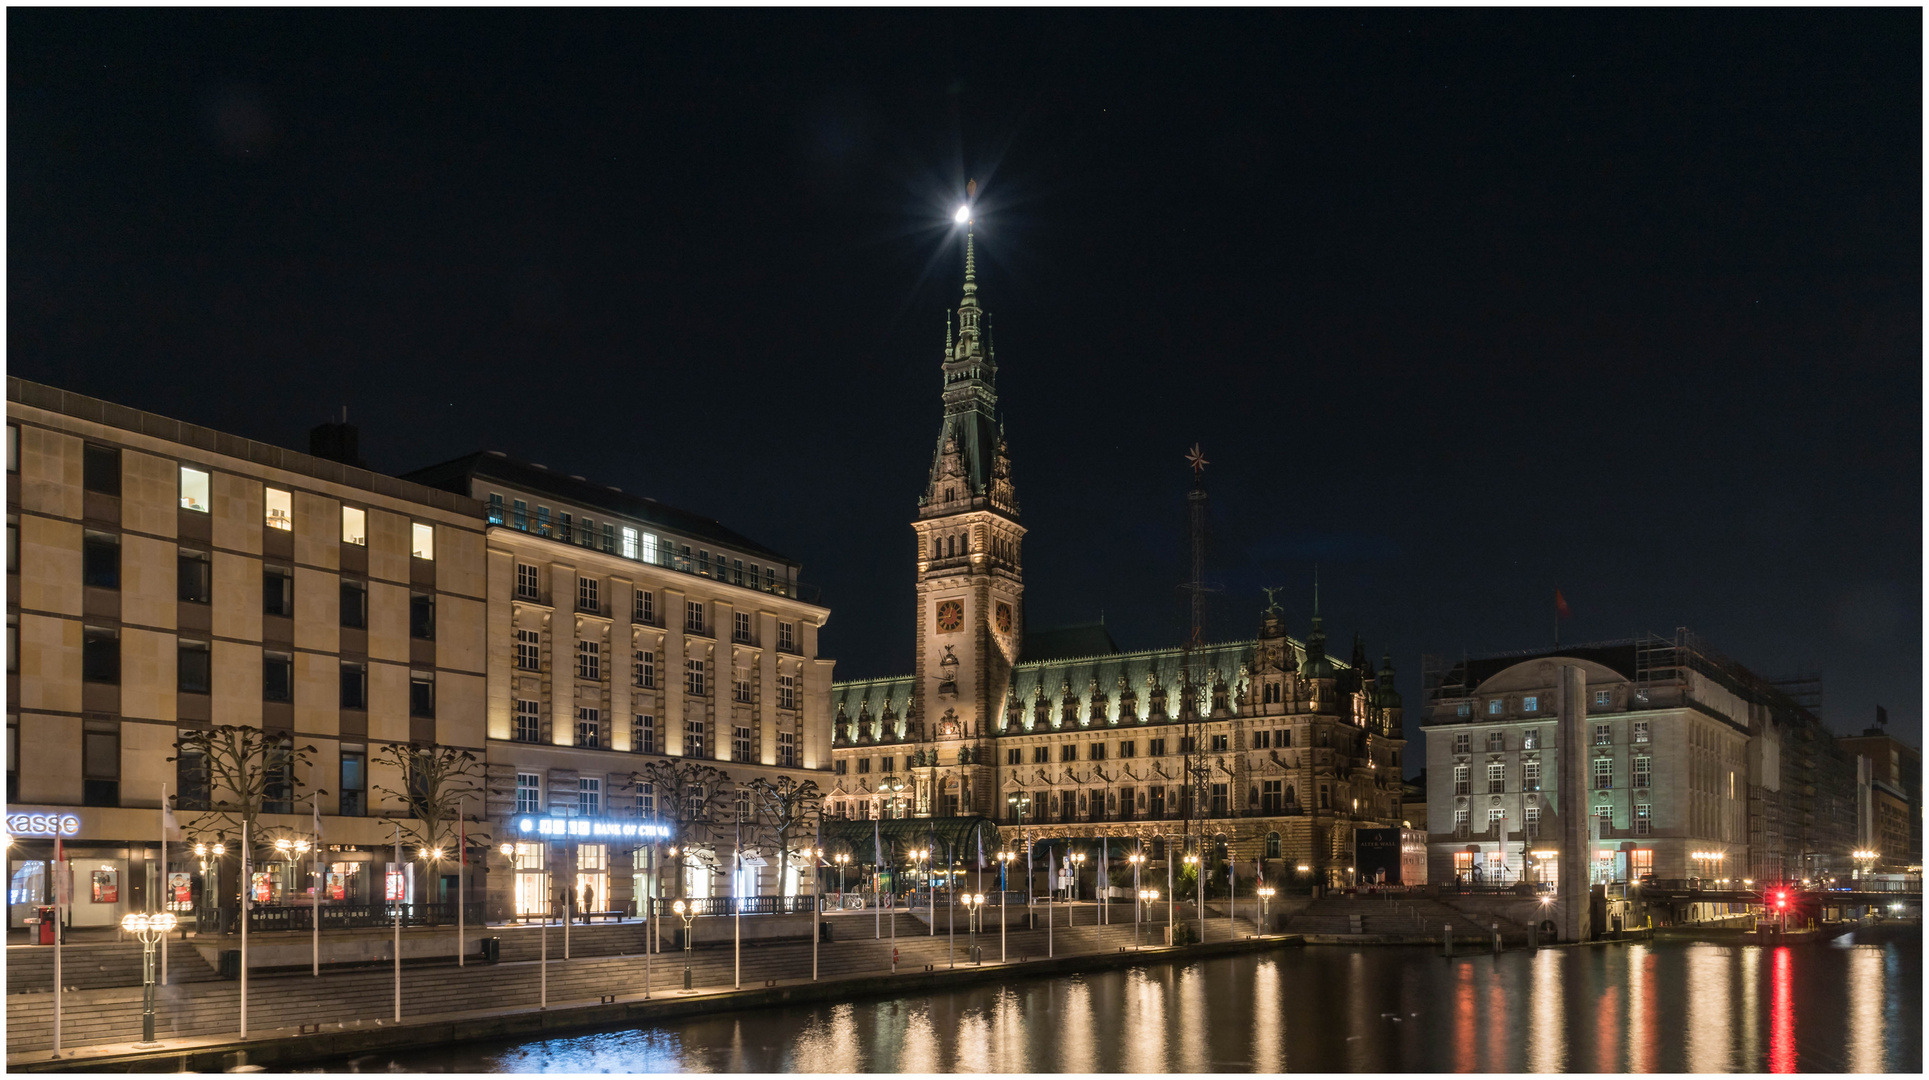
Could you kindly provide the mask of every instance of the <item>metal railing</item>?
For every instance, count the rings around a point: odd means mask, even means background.
[[[692,913],[696,916],[713,916],[787,914],[809,914],[813,909],[814,900],[810,895],[797,896],[760,896],[732,897],[728,896],[683,898],[687,913]],[[676,899],[656,898],[651,901],[655,915],[664,918],[676,917],[674,906]]]
[[[458,920],[455,902],[443,902],[412,904],[324,902],[319,909],[322,930],[392,926],[399,906],[404,926],[455,926]],[[253,905],[248,912],[250,932],[289,931],[308,931],[314,928],[317,909],[311,903]],[[479,901],[469,901],[462,916],[469,924],[479,926],[483,924],[485,904]]]

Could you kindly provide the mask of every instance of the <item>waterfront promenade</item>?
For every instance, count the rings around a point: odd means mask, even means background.
[[[562,930],[551,925],[545,991],[539,927],[489,927],[476,934],[502,938],[502,963],[404,965],[401,976],[402,1023],[394,1024],[394,969],[383,965],[310,973],[250,973],[248,1040],[239,1039],[239,983],[207,977],[204,964],[177,946],[179,977],[157,994],[157,1050],[138,1051],[142,993],[139,985],[101,985],[69,991],[63,997],[63,1056],[52,1055],[53,995],[39,975],[46,949],[9,948],[8,1069],[110,1067],[142,1056],[210,1062],[246,1048],[257,1063],[489,1036],[680,1015],[700,1011],[891,992],[1010,974],[1084,970],[1130,960],[1138,940],[1158,956],[1210,955],[1227,948],[1273,947],[1295,938],[1258,938],[1250,920],[1208,916],[1204,945],[1164,949],[1163,924],[1094,926],[1097,912],[1090,904],[1057,908],[1058,922],[1048,936],[1058,962],[1047,963],[1047,930],[1011,928],[1005,942],[1009,964],[999,965],[1000,942],[995,923],[975,938],[983,964],[972,963],[970,933],[948,937],[942,909],[935,937],[923,917],[896,913],[897,975],[892,975],[892,938],[873,939],[874,917],[868,912],[827,915],[835,940],[818,945],[818,981],[812,983],[810,941],[747,943],[742,951],[742,991],[734,987],[735,959],[730,944],[701,946],[688,953],[693,993],[682,993],[685,953],[667,950],[645,960],[641,922],[572,928],[570,960],[562,960]],[[69,948],[66,984],[87,987],[90,972],[121,983],[126,946],[100,945]]]

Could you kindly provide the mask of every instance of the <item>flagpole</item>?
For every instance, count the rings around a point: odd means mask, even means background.
[[[325,883],[325,874],[323,869],[322,836],[318,802],[311,796],[311,807],[314,828],[315,880],[313,895],[312,960],[311,977],[319,978],[319,938],[320,902]]]
[[[465,967],[465,938],[466,934],[465,911],[466,906],[464,902],[466,894],[464,887],[466,864],[466,821],[464,817],[466,810],[466,795],[459,800],[459,829],[458,893],[457,897],[458,915],[458,967]]]
[[[65,904],[68,888],[67,863],[65,859],[63,839],[57,835],[55,839],[54,883],[54,946],[54,1052],[57,1057],[62,1053],[63,999],[63,941],[62,908]]]
[[[402,898],[399,894],[395,899],[395,914],[393,926],[393,973],[394,1019],[398,1024],[401,1020],[401,973],[400,934],[402,918]],[[398,877],[405,881],[406,870],[402,861],[402,851],[399,832],[399,820],[394,824],[394,857]]]
[[[241,877],[242,893],[241,898],[240,959],[239,1030],[240,1038],[245,1040],[247,1036],[248,925],[250,908],[251,878],[251,856],[248,824],[245,819],[242,824]]]
[[[736,839],[733,855],[736,866],[732,886],[734,972],[734,989],[741,989],[741,917],[742,913],[741,874],[743,868],[742,849],[742,817],[740,812],[737,820]]]
[[[1056,872],[1055,853],[1055,847],[1048,846],[1048,902],[1047,906],[1048,940],[1048,959],[1055,957],[1053,938],[1055,918],[1052,908],[1055,897],[1055,883],[1052,879]]]
[[[161,860],[162,910],[166,910],[171,897],[171,891],[168,884],[167,835],[168,808],[165,781],[161,786]],[[160,952],[161,958],[161,972],[160,983],[164,986],[168,985],[168,945],[166,935],[162,935]]]

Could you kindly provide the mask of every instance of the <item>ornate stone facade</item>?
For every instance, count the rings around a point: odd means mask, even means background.
[[[1357,642],[1350,664],[1327,657],[1317,609],[1306,643],[1287,636],[1275,606],[1264,613],[1256,639],[1131,653],[1119,653],[1101,626],[1025,636],[1020,517],[1003,430],[996,416],[995,361],[978,302],[973,241],[968,233],[964,294],[942,363],[944,419],[913,528],[917,536],[916,672],[900,677],[839,682],[832,686],[833,769],[829,814],[848,818],[989,815],[1024,838],[1137,838],[1161,861],[1169,838],[1204,836],[1213,856],[1231,855],[1248,877],[1257,859],[1267,860],[1269,879],[1303,866],[1318,880],[1342,881],[1351,863],[1353,829],[1401,825],[1401,707],[1388,662],[1376,675]]]

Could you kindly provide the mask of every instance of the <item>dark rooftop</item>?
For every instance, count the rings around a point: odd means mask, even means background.
[[[1026,632],[1021,648],[1019,663],[1027,663],[1116,654],[1120,651],[1102,621]]]
[[[683,539],[708,541],[722,547],[796,566],[792,559],[729,529],[716,520],[610,487],[552,471],[540,465],[515,460],[495,451],[482,451],[408,473],[402,479],[470,496],[475,478],[493,479],[516,489],[553,495],[559,501],[598,510],[656,526]]]

